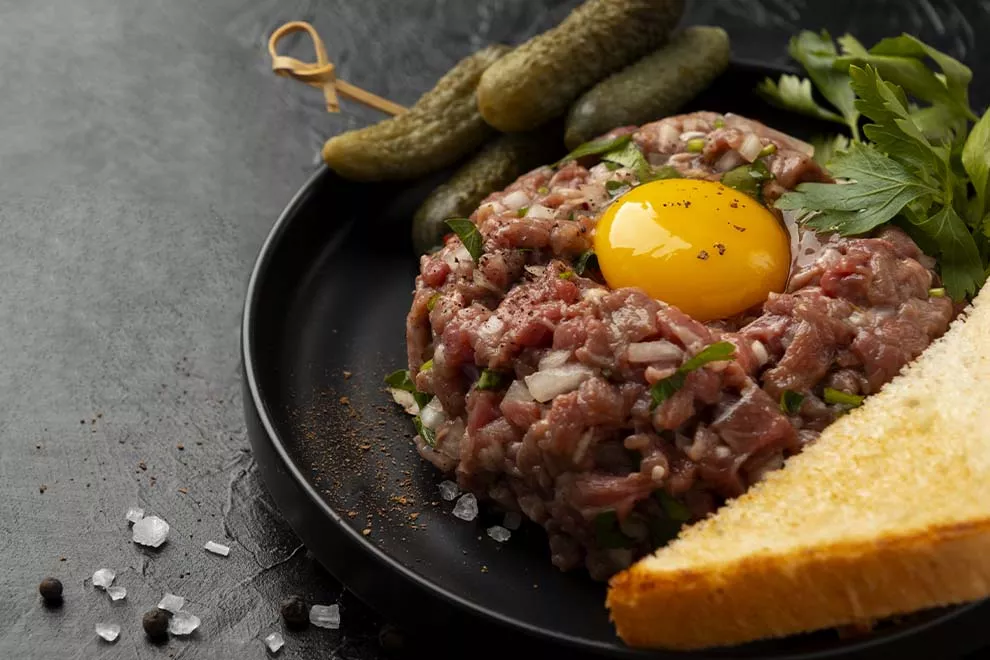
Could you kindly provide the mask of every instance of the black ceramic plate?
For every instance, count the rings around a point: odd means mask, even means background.
[[[520,646],[568,649],[570,653],[624,657],[684,657],[680,654],[633,651],[617,640],[603,606],[605,589],[580,572],[564,574],[552,567],[543,530],[526,525],[503,545],[489,539],[484,530],[497,519],[485,512],[472,524],[450,516],[451,503],[440,502],[437,486],[442,477],[417,456],[410,442],[411,424],[383,389],[383,376],[405,365],[404,322],[418,265],[407,234],[413,209],[442,177],[401,185],[355,185],[323,168],[310,179],[278,220],[260,254],[250,282],[244,315],[242,340],[246,409],[250,438],[264,478],[285,517],[313,553],[351,590],[390,619],[458,643],[504,653]],[[985,605],[923,615],[862,640],[842,640],[832,631],[689,657],[790,658],[877,657],[951,657],[980,644],[975,628],[988,613]],[[737,62],[693,107],[748,115],[803,138],[823,128],[765,106],[750,91],[770,70]]]

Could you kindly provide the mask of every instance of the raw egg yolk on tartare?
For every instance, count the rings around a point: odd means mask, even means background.
[[[771,212],[749,196],[716,182],[691,179],[664,179],[640,185],[616,199],[603,213],[597,225],[594,242],[600,268],[610,288],[638,287],[657,299],[676,306],[696,320],[706,321],[730,317],[766,300],[770,292],[782,292],[790,271],[790,240],[788,232]]]

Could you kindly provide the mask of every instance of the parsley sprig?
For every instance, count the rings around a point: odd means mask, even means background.
[[[779,106],[823,119],[846,124],[853,138],[847,147],[840,140],[830,143],[829,169],[844,185],[805,183],[782,197],[775,206],[799,211],[803,222],[814,229],[849,235],[865,234],[888,222],[904,228],[926,251],[937,257],[946,292],[958,302],[975,293],[985,280],[990,251],[990,115],[986,115],[969,131],[970,122],[977,119],[969,105],[968,87],[973,75],[964,64],[908,35],[884,39],[868,50],[850,34],[839,38],[837,47],[828,33],[803,32],[790,42],[790,54],[806,68],[808,80],[785,75],[777,82],[766,80],[757,91]],[[812,95],[812,84],[835,110],[822,106]],[[860,135],[861,119],[867,120]],[[976,194],[969,196],[970,183]]]

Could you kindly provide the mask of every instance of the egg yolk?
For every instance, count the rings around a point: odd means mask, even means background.
[[[615,200],[603,213],[597,225],[594,242],[600,268],[610,288],[639,287],[655,298],[675,306],[697,320],[706,321],[730,317],[766,300],[769,293],[783,291],[790,270],[790,241],[788,232],[771,212],[750,197],[716,182],[690,179],[664,179],[640,185]]]

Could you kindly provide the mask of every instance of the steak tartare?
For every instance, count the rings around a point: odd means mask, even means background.
[[[490,195],[470,217],[480,234],[481,252],[476,260],[460,238],[451,234],[440,250],[422,257],[406,331],[410,376],[421,397],[416,442],[419,453],[466,490],[542,525],[548,533],[553,564],[565,570],[584,564],[594,579],[605,579],[672,538],[682,524],[709,515],[728,498],[735,497],[817,437],[823,428],[881,387],[945,331],[956,310],[940,293],[933,263],[903,231],[889,227],[868,238],[816,235],[789,222],[793,263],[785,290],[739,316],[703,323],[635,288],[610,289],[588,255],[598,216],[613,200],[613,191],[639,184],[637,169],[605,162],[592,155],[531,171],[504,190]],[[803,181],[830,182],[830,176],[810,158],[803,143],[741,116],[700,112],[612,132],[606,138],[628,135],[650,166],[671,168],[672,175],[715,181],[758,156],[766,172],[755,193],[768,205]],[[732,349],[722,359],[700,360],[714,346]],[[677,381],[658,401],[657,384]]]

